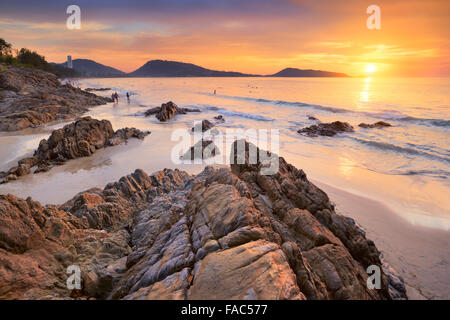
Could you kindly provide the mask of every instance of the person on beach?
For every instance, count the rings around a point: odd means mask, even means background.
[[[116,103],[118,103],[119,95],[118,96],[117,92],[115,92],[114,95]]]
[[[128,92],[126,93],[128,104],[130,101],[130,96]]]
[[[112,93],[111,97],[113,101],[114,104],[115,102],[115,95],[116,94]]]

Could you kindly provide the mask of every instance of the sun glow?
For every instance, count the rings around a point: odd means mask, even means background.
[[[372,64],[368,64],[365,68],[365,71],[368,73],[372,73],[376,72],[377,68],[376,69],[376,65]]]

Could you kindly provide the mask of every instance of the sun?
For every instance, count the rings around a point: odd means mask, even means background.
[[[369,64],[365,67],[365,71],[368,73],[374,73],[377,69],[375,64]]]

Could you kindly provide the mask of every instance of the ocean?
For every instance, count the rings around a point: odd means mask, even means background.
[[[145,147],[139,148],[133,156],[127,157],[124,149],[125,163],[118,165],[113,161],[116,154],[89,172],[90,181],[100,187],[105,183],[102,167],[107,166],[108,176],[117,178],[143,166],[148,170],[160,170],[159,164],[169,167],[176,167],[169,159],[170,147],[176,143],[170,140],[170,132],[177,128],[191,129],[195,120],[210,119],[220,114],[227,120],[217,129],[278,129],[280,136],[280,155],[307,173],[309,178],[384,202],[412,223],[449,230],[450,226],[450,142],[450,106],[449,99],[450,79],[446,78],[372,78],[134,78],[80,79],[75,83],[82,88],[92,87],[97,88],[108,87],[113,90],[96,93],[108,96],[116,90],[121,97],[118,105],[99,106],[90,112],[93,117],[111,120],[114,128],[130,126],[151,130],[153,137],[161,136],[158,142],[164,144],[163,148],[152,147],[153,143],[144,142]],[[318,123],[308,117],[312,116],[323,122],[342,121],[348,122],[355,128],[355,132],[342,134],[332,137],[307,137],[297,133],[298,129]],[[198,108],[203,112],[177,116],[168,123],[160,123],[156,119],[143,117],[143,112],[148,108],[159,106],[166,101],[172,101],[181,107]],[[12,146],[7,159],[2,159],[2,169],[36,148],[40,139],[48,135],[48,131],[63,124],[57,124],[46,131],[24,136]],[[73,194],[62,195],[58,194],[38,196],[39,201],[56,203],[69,199]],[[393,127],[368,129],[358,127],[359,122],[373,123],[381,120],[390,123]],[[193,165],[184,167],[187,171],[198,172],[203,166]],[[130,104],[126,101],[125,92],[131,92]],[[143,165],[142,158],[150,162]],[[2,148],[8,148],[7,144],[2,144]]]
[[[87,114],[95,118],[110,120],[115,130],[125,127],[134,127],[153,132],[143,140],[132,139],[126,144],[99,150],[91,157],[72,160],[45,173],[25,176],[16,181],[0,186],[0,194],[11,193],[24,198],[30,196],[44,204],[61,204],[70,199],[77,193],[93,187],[102,187],[139,168],[151,173],[166,168],[179,168],[194,174],[200,172],[206,164],[175,164],[170,156],[177,143],[171,136],[176,129],[190,130],[195,122],[222,114],[226,120],[215,127],[222,133],[230,129],[275,129],[279,131],[279,154],[292,164],[305,171],[309,179],[333,193],[338,200],[343,197],[344,201],[336,208],[351,208],[346,212],[358,221],[407,281],[408,285],[427,298],[450,297],[448,278],[450,251],[450,105],[449,100],[450,78],[372,78],[130,78],[80,79],[71,82],[82,88],[112,88],[96,94],[108,96],[117,91],[120,97],[118,105],[112,103],[94,108]],[[37,148],[40,140],[49,136],[51,131],[67,123],[59,122],[43,127],[20,132],[0,134],[0,171],[8,169]],[[338,121],[346,121],[354,127],[355,132],[339,134],[333,137],[309,137],[298,134],[296,130],[320,122]],[[171,100],[180,107],[198,108],[202,112],[179,115],[163,124],[153,117],[144,117],[145,110],[158,106]],[[369,211],[366,202],[340,194],[340,190],[376,201],[392,211],[392,219],[385,213],[376,216],[377,204]],[[392,127],[367,129],[359,127],[359,123],[373,123],[381,120],[390,123]],[[126,92],[132,93],[129,103],[126,98]],[[320,120],[309,120],[310,115]]]

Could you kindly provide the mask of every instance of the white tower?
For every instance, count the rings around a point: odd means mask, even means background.
[[[73,68],[72,61],[72,57],[69,55],[67,58],[67,67],[72,69]]]

